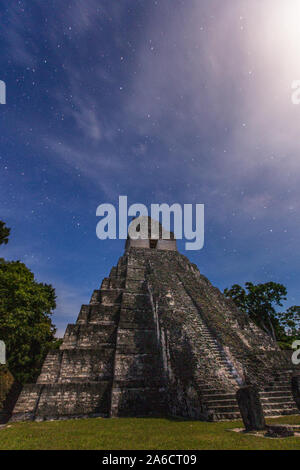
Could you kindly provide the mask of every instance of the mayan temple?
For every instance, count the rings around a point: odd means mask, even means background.
[[[177,251],[176,242],[172,233],[169,239],[160,233],[160,239],[127,239],[124,253],[99,288],[93,291],[89,305],[82,305],[76,324],[68,324],[60,350],[49,352],[36,384],[31,384],[24,387],[13,412],[12,420],[39,420],[84,417],[157,416],[174,416],[205,420],[223,420],[240,418],[235,392],[244,384],[251,383],[259,387],[262,405],[266,416],[275,416],[299,413],[291,392],[290,379],[293,371],[290,357],[279,349],[275,343],[229,300],[184,256]]]

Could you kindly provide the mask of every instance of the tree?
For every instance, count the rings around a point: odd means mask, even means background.
[[[281,313],[281,324],[283,325],[288,336],[294,340],[300,337],[300,306],[290,306],[286,311]]]
[[[229,289],[225,289],[224,292],[225,296],[230,298],[235,302],[239,309],[247,313],[252,320],[275,340],[285,334],[284,327],[282,323],[282,314],[275,311],[275,306],[282,306],[282,301],[286,299],[287,292],[286,287],[281,284],[271,282],[255,285],[250,282],[246,282],[245,285],[246,289],[236,284]]]
[[[0,245],[2,244],[6,244],[8,243],[8,239],[10,232],[10,228],[8,228],[6,227],[4,222],[0,220]]]
[[[7,359],[7,365],[17,380],[22,383],[35,381],[40,371],[42,364],[49,349],[56,347],[57,341],[55,337],[56,330],[51,321],[51,316],[56,306],[54,288],[50,285],[36,282],[33,273],[22,263],[18,261],[6,261],[0,258],[0,337],[6,343]]]

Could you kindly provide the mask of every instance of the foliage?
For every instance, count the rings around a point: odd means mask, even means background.
[[[282,348],[286,348],[290,347],[293,340],[299,334],[300,322],[300,307],[295,306],[291,307],[284,312],[278,312],[275,307],[282,306],[282,301],[286,300],[287,290],[285,286],[274,282],[270,282],[256,285],[250,282],[246,282],[244,288],[237,284],[233,285],[230,289],[224,289],[225,296],[232,299],[238,307],[241,310],[248,314],[251,319],[260,327],[274,339],[278,341]]]
[[[6,244],[8,243],[8,239],[10,232],[10,228],[7,228],[4,222],[0,220],[0,245],[2,244]]]
[[[293,306],[288,308],[286,312],[282,312],[281,315],[281,322],[287,332],[288,332],[289,336],[295,337],[299,336],[300,330],[300,306]]]
[[[6,365],[0,365],[0,410],[2,410],[4,401],[9,390],[12,386],[14,382],[14,378],[12,375],[9,371]]]
[[[56,305],[55,300],[55,291],[51,285],[36,282],[33,273],[22,263],[18,261],[6,261],[0,258],[0,338],[6,343],[7,363],[10,370],[17,380],[22,383],[35,381],[48,350],[56,346],[55,329],[51,321],[51,315]]]

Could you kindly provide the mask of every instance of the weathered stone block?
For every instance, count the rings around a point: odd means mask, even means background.
[[[90,349],[91,348],[96,349],[103,346],[105,344],[109,344],[114,345],[116,338],[116,327],[114,324],[110,325],[105,325],[91,324],[83,325],[78,324],[74,325],[68,325],[64,336],[63,343],[60,348],[61,350],[65,349],[84,348]]]
[[[272,426],[267,426],[267,431],[265,435],[266,437],[277,438],[281,438],[290,437],[294,436],[294,432],[292,428],[290,426],[286,425],[270,425]]]
[[[296,375],[292,377],[291,385],[292,389],[292,393],[296,404],[300,412],[300,375]]]
[[[149,301],[149,299],[148,295],[143,293],[138,293],[140,294],[129,292],[125,292],[123,295],[122,302],[122,306],[125,308],[137,309],[139,310],[145,308],[145,307]]]
[[[122,295],[122,291],[118,289],[111,289],[107,290],[103,289],[100,292],[100,300],[102,305],[113,305],[117,303],[118,305],[121,301]]]
[[[117,350],[119,354],[121,350],[122,353],[133,354],[135,353],[150,354],[157,349],[157,341],[154,330],[136,329],[125,329],[118,328]]]
[[[60,367],[62,355],[62,353],[59,349],[54,351],[50,351],[47,356],[44,362],[41,373],[37,381],[38,384],[47,383],[54,383],[58,380],[60,371]]]
[[[75,417],[100,416],[108,417],[110,402],[110,394],[111,384],[108,382],[103,382],[93,383],[87,383],[49,384],[45,385],[41,391],[37,413],[37,418],[44,419],[53,419],[62,418],[66,416],[70,418]]]
[[[118,320],[119,318],[120,310],[120,306],[118,305],[113,305],[107,306],[99,304],[98,305],[94,305],[90,306],[90,310],[89,321],[90,324],[97,323],[103,324],[103,322],[113,322],[117,325]]]
[[[139,280],[131,279],[127,278],[125,287],[130,291],[137,292],[139,292],[144,289],[144,283],[145,283],[144,279]]]
[[[261,403],[259,393],[257,387],[249,385],[251,386],[246,386],[239,389],[236,394],[239,407],[243,421],[246,431],[262,430],[266,428],[265,420]]]
[[[131,379],[146,378],[151,381],[151,380],[154,375],[158,375],[159,369],[159,359],[158,355],[150,354],[119,354],[117,351],[115,361],[115,367],[114,371],[115,377],[118,381],[121,378]]]
[[[111,411],[111,416],[135,416],[139,417],[144,416],[160,416],[164,414],[166,405],[164,391],[160,391],[156,388],[153,389],[149,388],[142,388],[138,389],[116,389],[113,391]]]
[[[89,315],[91,306],[89,305],[82,305],[80,311],[80,312],[77,319],[77,323],[79,323],[84,324],[88,322]]]
[[[100,294],[100,290],[94,290],[91,297],[90,302],[90,304],[95,304],[100,302],[101,300]]]
[[[131,326],[122,326],[124,325],[128,325],[132,324],[134,328],[143,328],[152,329],[154,328],[153,315],[150,305],[144,305],[143,309],[126,308],[122,306],[120,314],[119,328],[128,328]]]
[[[137,280],[144,281],[145,279],[145,269],[143,268],[137,268],[132,266],[128,266],[127,271],[127,276],[126,276],[128,280]]]
[[[78,349],[61,351],[62,355],[58,381],[62,383],[65,382],[89,382],[103,380],[113,376],[114,347],[110,348],[99,348],[95,350],[91,349]]]

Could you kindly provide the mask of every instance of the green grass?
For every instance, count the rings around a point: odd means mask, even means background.
[[[42,422],[13,423],[4,428],[0,429],[0,450],[11,449],[73,449],[134,450],[141,449],[148,450],[152,449],[159,450],[216,449],[275,449],[300,449],[300,438],[292,437],[284,439],[268,439],[255,436],[242,434],[228,431],[230,429],[243,426],[240,421],[230,422],[210,423],[195,421],[185,421],[164,419],[138,418],[104,419],[94,419]],[[281,423],[300,424],[300,415],[290,417],[268,420],[269,423]]]

